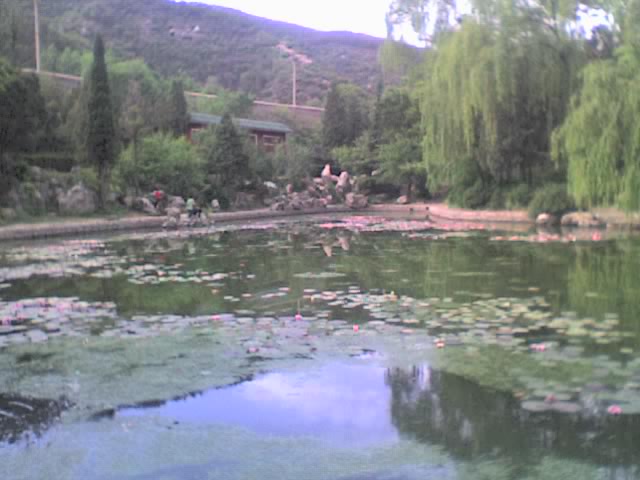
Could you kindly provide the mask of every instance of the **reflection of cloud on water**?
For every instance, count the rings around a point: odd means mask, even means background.
[[[253,380],[230,387],[210,391],[183,399],[169,402],[158,407],[145,409],[134,408],[118,411],[120,416],[134,416],[147,415],[168,417],[175,421],[199,424],[206,423],[235,425],[269,435],[302,436],[316,437],[344,447],[358,447],[398,441],[398,433],[391,420],[391,392],[385,381],[385,369],[369,365],[353,365],[336,364],[303,373],[270,373]]]
[[[364,440],[395,440],[397,436],[389,418],[390,393],[384,382],[384,369],[361,366],[342,366],[336,367],[327,367],[313,373],[295,374],[269,374],[254,381],[241,386],[239,390],[244,398],[252,402],[276,405],[278,409],[284,409],[287,413],[286,421],[320,428],[320,436],[333,435],[342,431],[338,436],[349,437],[360,436]]]

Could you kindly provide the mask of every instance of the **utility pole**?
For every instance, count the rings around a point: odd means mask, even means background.
[[[40,73],[41,69],[40,43],[39,11],[38,8],[38,0],[33,0],[34,10],[35,37],[35,44],[36,66],[36,72]]]

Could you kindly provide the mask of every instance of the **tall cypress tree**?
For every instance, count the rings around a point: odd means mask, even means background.
[[[221,123],[216,129],[213,147],[208,156],[208,167],[210,173],[219,176],[222,186],[226,187],[235,188],[241,184],[250,175],[249,166],[249,159],[244,150],[241,138],[236,129],[229,114],[225,114],[222,119]]]
[[[168,129],[174,136],[179,137],[185,135],[187,131],[190,119],[189,117],[188,108],[184,93],[183,83],[175,79],[171,85],[169,112],[168,121]]]
[[[347,112],[344,100],[340,94],[337,84],[333,84],[328,94],[323,121],[323,145],[329,150],[346,144],[347,140],[346,136],[347,132],[345,123],[346,121]]]
[[[112,104],[106,64],[104,46],[102,38],[98,34],[94,46],[94,57],[89,76],[88,122],[87,145],[88,160],[95,166],[98,177],[98,201],[100,210],[104,208],[109,185],[111,170],[115,162],[115,131]]]

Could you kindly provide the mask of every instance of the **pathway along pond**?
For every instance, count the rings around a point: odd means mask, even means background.
[[[0,246],[0,477],[10,479],[286,479],[367,480],[478,479],[640,479],[640,237],[625,235],[603,238],[604,233],[584,234],[585,242],[565,235],[514,235],[458,224],[434,226],[425,221],[356,217],[220,227],[204,231],[139,234],[95,240],[86,239]]]

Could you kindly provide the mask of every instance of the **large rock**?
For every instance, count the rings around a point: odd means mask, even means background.
[[[557,225],[559,224],[559,220],[557,216],[551,214],[545,213],[540,213],[536,219],[536,224],[540,226],[550,226]]]
[[[0,208],[0,220],[4,220],[9,221],[15,220],[17,217],[17,213],[15,209],[9,208]]]
[[[58,206],[60,213],[69,215],[88,214],[94,213],[96,210],[96,198],[94,193],[83,185],[79,184],[74,186],[66,192],[60,191],[57,197]]]
[[[367,207],[369,202],[368,201],[368,197],[364,195],[352,193],[346,195],[345,203],[349,208],[356,209],[362,209]]]
[[[176,209],[183,210],[185,207],[186,203],[183,197],[179,196],[168,196],[167,199],[167,205],[166,209],[167,211],[167,215],[170,209]]]
[[[589,228],[601,228],[606,226],[606,223],[601,219],[589,212],[573,212],[567,214],[562,217],[561,222],[562,226],[573,226]]]
[[[133,205],[133,209],[150,215],[158,215],[159,213],[153,205],[150,200],[144,197],[139,197],[134,200]]]
[[[256,195],[248,193],[242,192],[237,192],[234,204],[234,208],[241,210],[255,208],[258,204]]]
[[[321,177],[325,185],[332,185],[338,181],[338,177],[332,174],[330,164],[326,164],[321,174]]]
[[[405,205],[409,203],[409,199],[407,195],[401,195],[396,201],[396,203],[401,205]]]
[[[352,188],[350,176],[347,171],[343,171],[340,175],[336,186],[336,190],[340,193],[344,195],[350,193]]]

